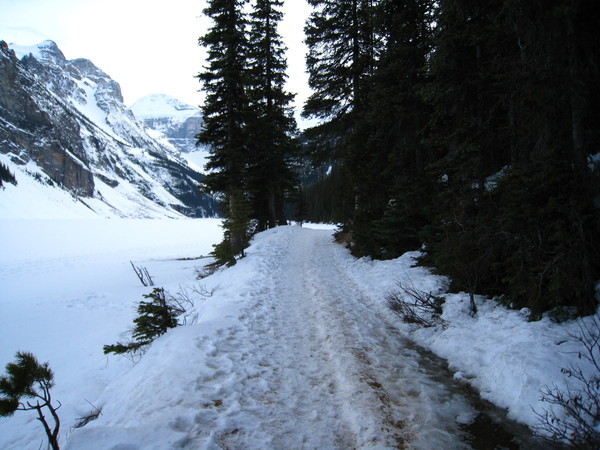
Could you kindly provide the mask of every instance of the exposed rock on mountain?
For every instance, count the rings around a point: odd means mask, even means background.
[[[87,59],[67,60],[53,41],[46,41],[34,47],[7,46],[4,42],[0,42],[0,157],[15,169],[17,177],[29,176],[52,187],[66,189],[77,199],[100,214],[108,215],[142,217],[175,216],[181,213],[191,216],[207,216],[215,214],[216,203],[213,199],[200,193],[197,186],[203,175],[191,169],[176,148],[150,134],[124,105],[119,84]]]
[[[162,94],[151,94],[140,99],[131,106],[131,110],[137,119],[143,121],[146,126],[163,134],[168,140],[172,144],[183,153],[190,153],[198,150],[196,143],[196,135],[200,132],[202,125],[202,116],[199,108],[185,103],[173,97]]]

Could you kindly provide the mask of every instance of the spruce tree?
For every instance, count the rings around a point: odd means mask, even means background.
[[[354,238],[358,252],[380,257],[394,257],[406,251],[417,249],[420,245],[418,234],[425,221],[425,208],[428,196],[425,168],[429,161],[428,153],[422,142],[422,132],[432,109],[423,101],[420,92],[427,79],[427,67],[432,45],[432,14],[434,2],[427,0],[381,0],[377,6],[375,20],[377,34],[384,43],[373,74],[368,102],[358,125],[363,131],[361,140],[363,156],[362,166],[355,179],[364,200],[362,209],[356,214]]]
[[[284,211],[284,201],[287,193],[291,192],[296,186],[296,176],[292,162],[298,147],[294,137],[296,126],[291,107],[294,95],[284,91],[287,65],[284,53],[285,49],[277,27],[283,16],[281,9],[283,0],[256,0],[250,17],[249,52],[250,103],[253,114],[249,129],[251,155],[248,170],[248,187],[253,207],[253,215],[258,221],[258,228],[262,230],[287,223]]]
[[[511,153],[509,165],[498,185],[498,226],[504,253],[496,267],[503,280],[502,290],[516,307],[529,306],[537,317],[543,312],[553,308],[576,307],[580,315],[595,312],[594,285],[600,275],[599,252],[600,212],[594,204],[599,192],[599,174],[589,163],[588,157],[598,151],[600,120],[600,44],[594,36],[597,31],[597,17],[594,2],[559,0],[550,2],[510,0],[505,2],[504,25],[514,32],[514,40],[518,42],[518,59],[507,76],[511,80],[509,105],[511,113],[510,132]]]
[[[422,92],[432,109],[425,142],[432,156],[428,171],[433,182],[435,194],[429,211],[431,224],[425,237],[428,245],[428,255],[437,269],[451,277],[457,288],[473,293],[492,288],[488,293],[500,294],[497,290],[498,276],[492,269],[497,259],[497,241],[493,227],[495,211],[493,193],[488,189],[487,178],[497,174],[506,163],[509,118],[502,72],[511,66],[517,47],[499,20],[503,3],[498,0],[487,2],[471,2],[467,0],[450,0],[440,4],[436,14],[435,47],[430,63],[430,77]]]
[[[247,22],[242,10],[247,0],[210,0],[204,14],[213,19],[213,27],[198,41],[208,49],[207,67],[198,77],[203,83],[202,88],[206,93],[206,99],[202,109],[203,113],[203,129],[197,136],[198,142],[209,146],[210,156],[206,167],[209,171],[203,183],[209,191],[227,195],[234,190],[244,188],[243,183],[248,158],[247,135],[249,112],[247,62],[248,46],[245,29]]]
[[[352,220],[357,209],[368,207],[368,199],[362,196],[355,179],[364,162],[363,137],[356,125],[364,110],[370,90],[370,84],[380,43],[374,31],[375,2],[371,0],[309,0],[309,4],[314,8],[305,26],[306,40],[309,50],[306,60],[309,74],[309,84],[313,91],[304,106],[303,114],[308,117],[321,118],[323,123],[304,134],[314,156],[331,166],[331,180],[339,180],[334,189],[344,197],[335,204],[343,209],[343,220],[347,222]]]
[[[598,122],[598,102],[594,103],[598,84],[597,70],[598,48],[590,39],[592,27],[588,20],[591,3],[556,0],[550,4],[543,2],[499,1],[476,3],[464,0],[451,0],[440,4],[436,30],[436,48],[431,61],[431,80],[425,92],[434,110],[428,136],[436,161],[431,167],[438,193],[431,216],[433,224],[427,237],[429,261],[442,273],[450,275],[456,288],[503,297],[509,305],[532,308],[534,318],[555,307],[575,306],[582,315],[594,311],[593,281],[600,276],[598,261],[598,209],[592,206],[598,189],[591,180],[597,179],[587,163]]]
[[[218,194],[222,201],[225,216],[229,221],[224,224],[236,230],[243,224],[234,223],[238,217],[245,216],[235,209],[240,207],[239,196],[245,197],[248,189],[247,175],[250,158],[249,133],[248,127],[250,114],[248,62],[247,20],[243,10],[247,0],[210,0],[204,14],[213,19],[213,27],[198,41],[208,49],[208,66],[198,76],[202,82],[206,97],[203,107],[203,129],[197,136],[198,142],[209,146],[210,150],[209,160],[206,167],[210,171],[202,183],[207,191]],[[236,232],[231,232],[226,229],[225,238],[231,240],[227,244],[235,254],[241,253],[247,241],[245,237]]]

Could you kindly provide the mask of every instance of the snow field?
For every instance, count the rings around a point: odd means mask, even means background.
[[[94,410],[88,402],[94,403],[108,385],[123,376],[131,367],[131,363],[123,357],[108,357],[102,353],[102,345],[114,343],[121,338],[121,334],[131,328],[137,305],[152,288],[143,287],[133,272],[129,261],[148,268],[157,285],[174,292],[183,284],[194,284],[197,261],[177,261],[172,258],[204,256],[212,250],[211,245],[221,239],[220,219],[191,220],[86,220],[4,220],[0,221],[0,351],[0,366],[3,374],[6,363],[13,361],[16,350],[31,351],[42,362],[48,362],[55,373],[56,384],[52,396],[63,404],[59,412],[62,421],[60,442],[63,446],[76,420]],[[0,419],[0,449],[38,449],[46,439],[34,413],[17,411],[13,417]]]

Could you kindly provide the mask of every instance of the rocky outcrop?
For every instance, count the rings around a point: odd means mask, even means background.
[[[68,109],[61,101],[53,96],[32,74],[28,72],[4,42],[0,42],[0,152],[11,155],[14,161],[24,164],[32,159],[49,176],[52,181],[79,195],[90,197],[94,194],[94,181],[93,176],[87,165],[85,151],[79,138],[80,126],[69,113]],[[36,99],[44,99],[42,105]]]

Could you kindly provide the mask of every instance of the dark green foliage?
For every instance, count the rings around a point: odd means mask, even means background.
[[[544,161],[536,161],[512,171],[498,183],[499,206],[497,239],[502,252],[493,269],[500,275],[503,289],[515,307],[528,306],[536,315],[558,306],[576,306],[581,316],[595,312],[594,287],[600,268],[598,256],[600,229],[599,213],[585,192],[585,185],[578,180],[569,162],[555,158],[553,164],[549,165]]]
[[[22,397],[29,398],[40,398],[40,390],[50,389],[54,386],[53,375],[48,363],[40,364],[37,360],[34,355],[28,352],[16,352],[16,358],[17,362],[7,364],[6,368],[7,376],[0,377],[0,393],[5,396],[1,398],[3,406],[2,415],[12,415],[19,405]],[[15,406],[12,409],[6,406]]]
[[[126,344],[119,343],[111,345],[105,345],[103,348],[105,354],[111,353],[120,354],[128,353],[135,354],[143,353],[149,344],[158,337],[165,333],[170,328],[175,328],[178,324],[177,317],[184,312],[180,306],[167,300],[164,288],[154,288],[150,294],[144,295],[144,298],[151,299],[151,301],[141,301],[137,307],[138,317],[133,321],[135,325],[132,332],[132,340]]]
[[[341,223],[346,221],[351,216],[353,209],[353,203],[344,175],[343,168],[335,165],[328,172],[322,173],[317,179],[306,186],[304,190],[304,195],[307,206],[307,219],[314,222],[335,223]]]
[[[204,189],[220,196],[225,217],[223,242],[215,246],[214,253],[216,264],[233,265],[238,254],[243,256],[252,232],[287,223],[284,206],[297,186],[293,162],[298,148],[294,137],[296,126],[290,106],[293,96],[284,90],[286,63],[282,41],[276,28],[282,17],[280,0],[256,0],[249,18],[244,10],[247,0],[210,0],[204,13],[214,21],[212,26],[199,42],[208,49],[208,66],[199,76],[206,94],[203,129],[198,136],[198,142],[211,146],[207,169],[212,170],[203,181]],[[256,223],[252,230],[249,221],[253,219]]]
[[[228,207],[230,213],[223,222],[224,236],[223,241],[213,246],[214,251],[210,254],[215,258],[215,262],[211,265],[215,267],[224,265],[229,266],[233,266],[236,262],[236,257],[244,257],[244,250],[248,247],[252,233],[250,216],[251,212],[248,201],[246,200],[241,192],[236,192],[231,198]]]
[[[362,240],[370,239],[372,249],[366,253],[382,259],[396,258],[407,252],[420,248],[422,241],[421,231],[430,221],[424,207],[430,203],[431,188],[425,184],[426,180],[424,177],[412,177],[408,175],[405,179],[400,180],[396,193],[389,201],[382,215],[368,223],[368,234]]]
[[[368,77],[372,74],[376,45],[373,30],[373,0],[309,0],[309,4],[315,9],[308,19],[305,29],[307,43],[309,50],[306,60],[309,77],[309,84],[314,91],[304,106],[304,115],[326,118],[339,118],[359,109],[368,93]]]
[[[432,61],[432,81],[424,92],[436,111],[427,136],[439,159],[431,167],[432,176],[441,181],[431,211],[432,224],[429,228],[427,260],[441,273],[451,276],[455,288],[492,295],[502,295],[508,305],[532,308],[532,319],[557,306],[575,306],[581,315],[594,312],[593,283],[600,275],[598,260],[598,209],[593,207],[593,198],[599,193],[593,181],[598,176],[589,170],[585,155],[595,151],[581,133],[592,111],[581,101],[577,91],[591,92],[598,82],[590,77],[584,84],[577,54],[569,53],[569,22],[579,15],[573,11],[567,15],[557,1],[550,8],[499,1],[479,5],[461,1],[443,2],[440,10],[436,52]]]
[[[304,105],[303,115],[324,119],[324,123],[306,132],[307,146],[315,161],[320,160],[335,169],[335,178],[329,179],[323,178],[324,184],[334,184],[333,191],[315,187],[323,194],[329,194],[330,198],[324,200],[341,212],[341,220],[347,222],[353,220],[356,211],[369,207],[368,195],[362,195],[359,180],[362,168],[367,160],[364,153],[365,130],[359,126],[369,96],[376,55],[381,45],[375,35],[374,4],[373,0],[345,0],[341,1],[312,0],[308,1],[315,9],[308,19],[305,29],[307,43],[309,50],[306,60],[309,77],[309,84],[313,92]]]
[[[0,377],[0,416],[10,416],[17,410],[35,410],[38,414],[37,419],[42,423],[52,449],[59,450],[58,435],[60,427],[60,422],[56,411],[60,408],[60,401],[58,407],[53,405],[50,390],[54,385],[54,375],[48,363],[40,364],[32,353],[26,352],[16,352],[16,362],[7,364],[6,369],[7,375]],[[43,413],[45,407],[49,411],[54,421],[54,426],[52,430]]]
[[[223,212],[226,219],[224,226],[225,230],[223,242],[215,247],[215,256],[218,263],[235,264],[235,255],[239,254],[246,247],[247,218],[245,212],[241,210],[240,198],[244,198],[248,188],[248,168],[251,162],[250,133],[251,110],[249,93],[251,81],[248,69],[249,47],[246,31],[247,20],[243,10],[247,0],[211,0],[203,13],[213,20],[213,25],[204,36],[200,38],[200,43],[208,49],[208,65],[205,71],[199,75],[206,93],[206,98],[203,108],[204,118],[203,129],[198,136],[198,142],[210,145],[210,154],[207,166],[211,171],[203,181],[204,190],[220,195],[223,206]]]
[[[4,181],[12,184],[17,186],[17,182],[15,176],[10,171],[8,167],[2,163],[0,163],[0,186],[2,186]]]
[[[310,218],[343,222],[354,239],[353,253],[385,258],[422,247],[426,250],[421,262],[452,278],[452,289],[497,296],[513,307],[530,307],[534,318],[555,307],[575,307],[581,315],[595,311],[594,284],[600,277],[600,211],[596,205],[600,192],[600,172],[589,162],[600,146],[600,42],[595,36],[599,24],[593,1],[496,0],[478,3],[469,0],[349,1],[340,2],[312,1],[315,11],[307,23],[308,65],[315,94],[306,102],[305,113],[330,120],[304,134],[314,163],[330,171],[304,188]],[[369,20],[363,21],[361,11],[370,10]]]
[[[284,209],[284,201],[290,198],[296,188],[297,180],[294,161],[297,157],[298,145],[294,137],[296,130],[296,124],[291,106],[294,95],[284,91],[287,65],[284,54],[285,49],[277,28],[283,16],[281,9],[283,2],[279,0],[256,0],[250,19],[250,43],[248,72],[250,80],[249,94],[251,109],[253,113],[249,126],[250,158],[248,169],[248,191],[252,206],[252,217],[258,221],[258,231],[287,224]]]
[[[203,128],[197,137],[199,143],[210,145],[210,154],[206,169],[211,170],[202,182],[207,191],[227,195],[235,188],[243,190],[244,172],[248,161],[247,128],[250,112],[247,91],[249,83],[247,68],[248,43],[245,32],[246,20],[243,13],[243,7],[248,2],[239,0],[211,0],[203,13],[213,20],[213,25],[199,41],[208,51],[207,68],[198,77],[203,83],[202,89],[206,92],[206,99],[203,108]]]
[[[425,208],[429,197],[425,187],[429,184],[423,170],[429,162],[427,153],[422,143],[422,132],[432,109],[420,97],[419,92],[426,79],[426,66],[432,39],[430,25],[431,1],[419,0],[406,2],[386,1],[377,2],[375,20],[377,32],[385,42],[371,78],[368,102],[361,115],[356,137],[361,144],[362,153],[354,163],[356,167],[354,179],[359,192],[359,207],[353,220],[355,241],[354,254],[367,254],[379,257],[393,257],[420,246],[418,231],[425,222]]]

